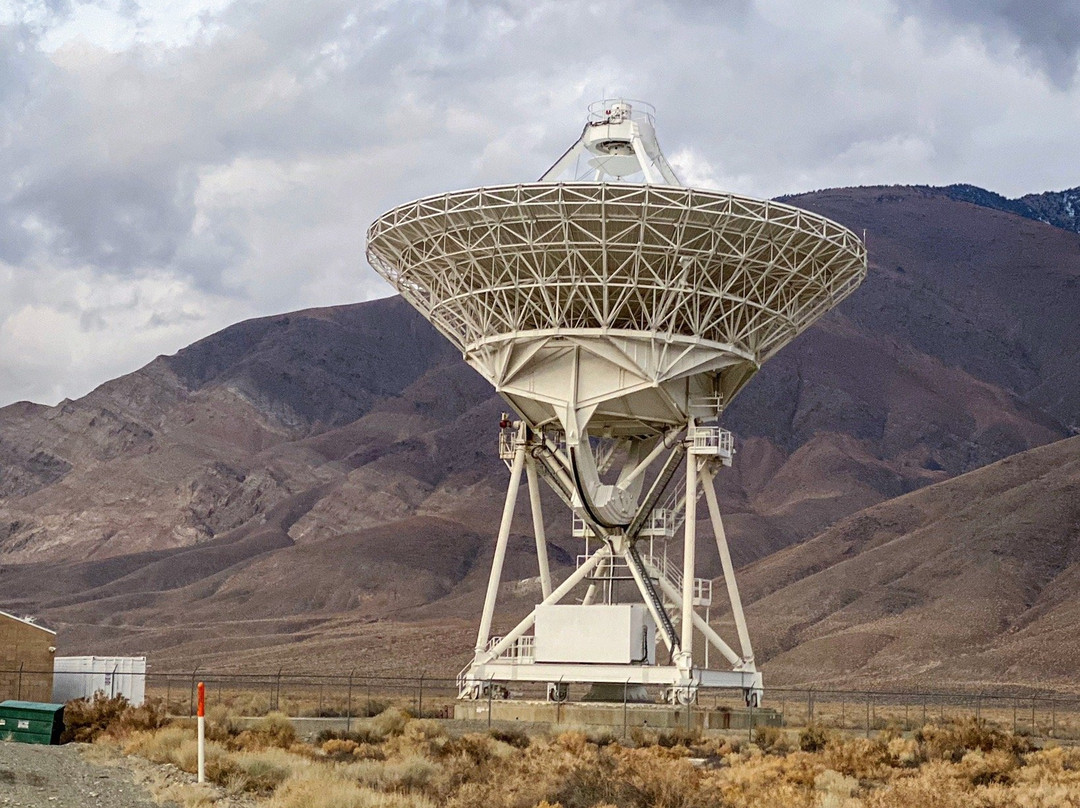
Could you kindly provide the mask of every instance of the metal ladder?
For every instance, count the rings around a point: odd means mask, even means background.
[[[631,543],[627,555],[643,583],[646,592],[656,613],[660,617],[664,634],[672,640],[671,650],[672,654],[679,645],[679,637],[664,605],[662,598],[656,590],[651,576],[642,560],[635,543]]]
[[[685,452],[685,448],[681,443],[673,450],[650,489],[636,516],[626,530],[627,538],[632,542],[645,524],[664,492],[668,484],[678,468]]]

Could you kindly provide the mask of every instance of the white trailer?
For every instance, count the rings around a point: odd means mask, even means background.
[[[133,705],[141,705],[145,698],[146,657],[119,657],[76,656],[72,657],[56,657],[54,662],[53,703],[62,703],[79,698],[91,698],[100,691],[110,698],[121,694]]]

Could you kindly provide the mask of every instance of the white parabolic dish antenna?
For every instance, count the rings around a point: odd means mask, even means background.
[[[693,533],[699,478],[709,501],[722,562],[727,553],[711,483],[714,469],[731,463],[730,435],[714,423],[760,365],[856,288],[866,273],[866,249],[854,232],[826,218],[782,203],[682,186],[660,151],[649,105],[614,98],[594,104],[580,139],[536,182],[464,190],[416,200],[381,215],[369,228],[367,254],[372,266],[457,347],[521,418],[504,426],[502,452],[512,471],[509,514],[523,467],[529,472],[545,599],[535,612],[507,636],[492,642],[490,628],[510,517],[504,519],[473,665],[462,674],[462,695],[477,695],[491,681],[627,681],[602,675],[603,661],[547,662],[528,655],[529,647],[550,645],[537,627],[552,624],[545,616],[567,592],[553,600],[534,482],[538,476],[548,482],[575,513],[579,535],[598,543],[563,586],[591,581],[583,606],[603,601],[610,606],[619,566],[636,582],[653,623],[671,655],[670,677],[654,676],[644,683],[667,682],[673,695],[700,685],[731,686],[733,680],[695,666],[692,649],[695,593],[693,541],[683,540],[683,575],[664,575],[669,559],[654,557],[655,539],[672,537],[657,521],[677,522]],[[724,570],[743,648],[741,656],[699,624],[707,641],[728,657],[749,697],[761,689],[728,559]],[[675,459],[687,458],[687,495],[669,490]],[[647,556],[638,551],[647,533],[651,545]],[[667,454],[659,474],[649,468]],[[588,666],[567,676],[567,666]]]

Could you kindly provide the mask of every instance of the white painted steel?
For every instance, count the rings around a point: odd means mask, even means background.
[[[693,663],[693,604],[696,563],[696,505],[698,494],[698,457],[689,451],[686,456],[686,488],[683,559],[682,601],[681,618],[681,637],[679,655],[682,667],[690,667]]]
[[[680,699],[706,683],[750,682],[747,698],[759,699],[761,689],[713,485],[714,469],[732,464],[732,435],[714,423],[762,363],[854,290],[866,274],[866,247],[852,231],[824,217],[786,204],[682,186],[660,151],[650,105],[612,98],[596,104],[580,137],[538,182],[470,189],[415,200],[385,213],[369,227],[367,253],[371,265],[452,342],[522,418],[501,436],[500,457],[513,462],[472,666],[461,674],[461,694],[470,698],[483,694],[486,680],[660,682],[682,689]],[[615,556],[626,559],[636,586],[678,664],[597,678],[591,666],[538,663],[527,632],[535,626],[536,609],[500,640],[489,637],[522,467],[527,472],[543,604],[557,604],[597,569],[582,605],[595,611],[612,598]],[[712,592],[695,577],[698,474],[703,483],[743,656],[739,657],[694,609],[712,603]],[[553,590],[537,481],[542,477],[575,515],[574,533],[603,543],[600,550]],[[636,569],[636,541],[667,541],[683,525],[683,570]],[[728,673],[692,668],[695,628],[738,670]],[[682,615],[676,637],[672,616],[657,587]],[[685,451],[685,480],[670,477]],[[660,475],[647,472],[673,446]]]
[[[739,668],[743,668],[743,661],[739,656],[705,621],[701,616],[691,610],[691,617],[693,624],[724,656],[730,664]],[[682,593],[662,576],[658,576],[658,584],[668,598],[675,604],[676,608],[682,609],[683,605]]]
[[[656,627],[644,604],[621,603],[592,605],[558,604],[540,606],[536,610],[534,657],[535,663],[655,664]]]
[[[717,547],[721,562],[723,574],[741,647],[744,664],[753,666],[754,656],[728,544],[714,487],[714,478],[712,472],[706,468],[703,473],[703,486]]]
[[[566,420],[565,408],[574,408],[578,426],[612,430],[613,434],[654,434],[659,427],[683,426],[690,415],[690,401],[721,395],[725,405],[767,358],[854,289],[865,275],[865,249],[856,235],[832,221],[788,205],[698,189],[610,183],[537,183],[466,190],[410,202],[378,218],[368,232],[368,257],[374,267],[462,351],[466,360],[486,377],[533,427]],[[567,394],[575,384],[580,395],[572,402]]]
[[[551,593],[551,578],[547,547],[547,542],[540,496],[539,480],[534,460],[526,458],[526,473],[533,523],[535,541],[542,595],[545,600]]]
[[[667,647],[670,654],[674,654],[677,648],[676,638],[668,635],[662,628],[663,624],[657,607],[649,596],[642,576],[630,559],[628,550],[625,556],[629,569],[645,604],[649,611],[655,625],[659,627],[658,632]]]
[[[482,653],[487,646],[503,566],[522,472],[525,462],[525,447],[522,442],[515,452],[506,496],[491,570],[476,645],[476,654]]]
[[[590,105],[590,118],[577,142],[541,177],[541,181],[589,180],[596,182],[616,181],[636,178],[647,183],[681,186],[681,184],[660,150],[654,129],[655,109],[645,102],[622,99],[607,99]]]
[[[576,682],[682,686],[718,688],[747,690],[761,687],[762,674],[755,671],[725,671],[694,668],[689,675],[678,667],[669,665],[637,666],[576,663],[559,663],[519,665],[499,660],[494,660],[474,666],[472,670],[479,682]]]
[[[597,564],[610,556],[610,549],[603,545],[591,556],[589,560],[574,572],[539,605],[558,603],[595,568]],[[497,643],[484,653],[477,656],[483,661],[489,661],[497,657],[508,647],[518,639],[535,624],[536,609],[534,609],[517,626]]]
[[[200,714],[197,718],[197,782],[201,784],[205,782],[205,717]]]

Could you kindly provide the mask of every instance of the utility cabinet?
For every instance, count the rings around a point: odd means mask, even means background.
[[[58,744],[64,728],[64,704],[56,704],[8,700],[0,703],[0,741],[9,739],[16,742],[49,745]]]
[[[644,604],[573,605],[539,605],[536,610],[534,659],[538,663],[655,664],[656,626]]]

